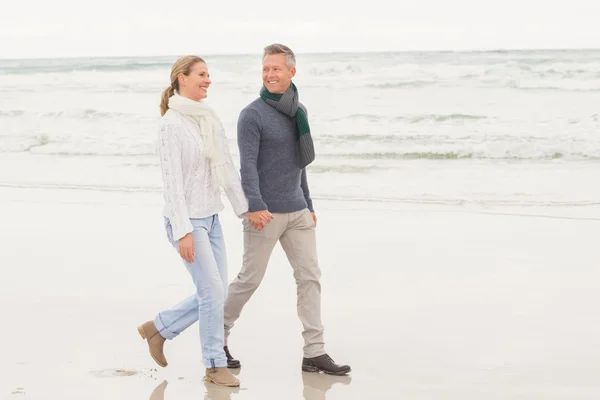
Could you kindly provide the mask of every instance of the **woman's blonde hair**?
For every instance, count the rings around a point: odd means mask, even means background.
[[[161,117],[165,114],[168,109],[169,98],[175,94],[175,92],[179,93],[179,86],[178,77],[180,74],[189,75],[193,66],[199,62],[206,63],[203,59],[197,56],[190,56],[182,56],[176,61],[172,67],[170,77],[171,85],[162,92],[160,108]]]

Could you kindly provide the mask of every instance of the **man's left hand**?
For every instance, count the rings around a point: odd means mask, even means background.
[[[311,212],[312,216],[314,223],[315,228],[317,224],[317,220],[316,213],[312,212],[312,214]]]

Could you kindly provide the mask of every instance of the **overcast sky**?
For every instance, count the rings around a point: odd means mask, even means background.
[[[260,53],[265,44],[276,42],[288,44],[297,52],[424,50],[453,50],[551,48],[600,48],[600,0],[493,0],[393,0],[339,1],[315,0],[267,2],[247,0],[178,0],[104,0],[91,2],[68,0],[5,0],[0,8],[0,58],[150,55]]]

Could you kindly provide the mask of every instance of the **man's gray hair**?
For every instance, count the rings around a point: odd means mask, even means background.
[[[274,43],[264,48],[263,60],[267,55],[284,54],[286,57],[286,63],[289,69],[296,66],[296,61],[294,52],[288,47],[282,44]]]

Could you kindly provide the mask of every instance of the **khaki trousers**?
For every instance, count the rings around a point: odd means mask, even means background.
[[[304,357],[314,357],[325,354],[323,334],[323,328],[321,320],[321,293],[320,278],[321,274],[317,257],[315,229],[311,213],[307,208],[300,211],[288,213],[273,213],[274,219],[270,221],[264,229],[260,231],[256,230],[246,218],[243,222],[244,230],[244,253],[241,271],[229,286],[224,308],[225,345],[227,343],[230,332],[241,313],[245,305],[259,286],[264,276],[271,255],[275,245],[279,240],[293,269],[297,287],[297,312],[304,329],[302,333],[305,344],[304,349]]]

